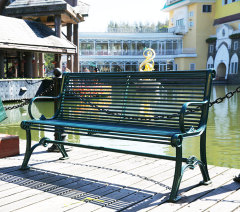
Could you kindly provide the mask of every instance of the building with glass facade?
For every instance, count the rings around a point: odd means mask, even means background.
[[[145,59],[143,56],[143,52],[146,48],[150,48],[154,49],[156,53],[154,69],[157,71],[176,70],[175,59],[179,57],[196,57],[195,51],[188,49],[182,47],[182,35],[177,35],[173,33],[80,33],[79,35],[80,51],[80,71],[93,71],[96,67],[102,72],[110,72],[133,71],[138,71],[140,63]]]

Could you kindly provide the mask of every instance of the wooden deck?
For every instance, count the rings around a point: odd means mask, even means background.
[[[30,160],[31,170],[25,171],[19,171],[25,149],[25,141],[21,141],[20,149],[21,155],[14,157],[0,159],[0,212],[16,211],[20,212],[31,211],[76,211],[80,212],[91,211],[101,212],[116,211],[149,211],[153,212],[158,211],[192,211],[240,211],[240,183],[237,183],[232,180],[234,176],[239,174],[240,170],[213,166],[209,166],[210,175],[213,183],[207,186],[199,186],[198,184],[201,179],[199,168],[185,172],[180,188],[183,198],[175,204],[166,202],[168,196],[170,191],[169,188],[172,183],[174,171],[174,162],[169,161],[115,153],[84,149],[80,148],[74,148],[69,153],[70,159],[64,161],[58,160],[60,153],[48,153],[44,147],[38,147]]]

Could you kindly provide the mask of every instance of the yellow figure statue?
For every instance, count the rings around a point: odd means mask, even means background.
[[[139,71],[153,71],[154,69],[154,62],[153,58],[154,60],[155,56],[156,55],[154,50],[150,48],[148,48],[144,50],[143,55],[146,59],[141,63],[139,67]],[[145,67],[143,70],[144,65]]]

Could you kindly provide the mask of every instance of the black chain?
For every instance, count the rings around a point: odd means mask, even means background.
[[[219,104],[223,102],[226,98],[229,99],[234,96],[235,93],[240,93],[240,86],[233,91],[228,92],[224,97],[220,97],[213,101],[209,103],[209,107],[211,107],[215,104]],[[4,110],[9,110],[16,109],[20,107],[22,107],[28,104],[30,100],[21,100],[20,104],[12,106],[7,107],[3,107],[6,109]],[[90,105],[90,106],[99,110],[100,111],[105,112],[112,115],[119,115],[103,108],[99,108],[97,105],[93,105],[91,102],[87,101]],[[155,116],[154,119],[171,118],[178,116],[178,114],[173,114],[171,115],[165,115]],[[42,92],[39,96],[42,96],[49,92],[53,90],[54,86],[54,84],[51,84],[47,89]],[[187,113],[192,113],[200,110],[200,107],[195,108],[197,109],[188,109]],[[144,118],[132,117],[132,119],[145,119],[143,120],[152,119],[150,118]],[[82,100],[86,102],[85,98],[81,98]]]
[[[4,107],[5,110],[10,110],[19,108],[24,106],[30,103],[28,102],[31,100],[21,100],[19,104],[7,107]]]
[[[19,108],[29,104],[30,100],[26,99],[28,100],[20,100],[20,103],[12,106],[6,107],[3,108],[6,110],[10,110]],[[41,93],[40,92],[39,96],[42,96],[49,92],[53,90],[54,86],[54,83],[52,84],[45,90]]]
[[[235,91],[231,91],[227,93],[224,97],[220,97],[213,101],[209,103],[209,107],[211,107],[215,104],[218,104],[223,102],[226,98],[229,99],[234,96],[235,93],[240,93],[240,86],[238,87],[237,87]]]
[[[174,113],[176,114],[166,115],[157,115],[153,118],[138,117],[134,117],[128,116],[130,117],[124,116],[123,117],[124,119],[137,120],[146,120],[144,121],[151,120],[159,120],[165,118],[170,119],[175,117],[179,117],[179,113]],[[119,116],[121,116],[121,114],[117,112],[112,112],[107,109],[99,107],[98,105],[92,103],[85,98],[84,97],[80,97],[80,99],[91,106],[91,107],[96,109],[100,111],[100,112],[104,112],[110,115]],[[225,98],[229,99],[234,96],[235,93],[240,93],[240,86],[238,87],[237,87],[235,91],[231,91],[227,93],[224,97],[220,97],[213,101],[209,103],[209,107],[211,107],[215,104],[218,104],[223,102]],[[193,113],[200,110],[202,108],[199,106],[194,109],[188,109],[186,112],[186,114]]]

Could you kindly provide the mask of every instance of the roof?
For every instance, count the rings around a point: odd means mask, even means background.
[[[84,20],[83,16],[87,16],[88,10],[89,5],[82,2],[78,2],[78,6],[73,7],[64,0],[15,0],[15,1],[11,3],[4,9],[3,14],[7,16],[16,17],[24,17],[24,19],[27,19],[27,17],[36,17],[54,15],[58,14],[57,15],[61,14],[63,22],[68,23],[78,23]]]
[[[40,6],[38,5],[44,6],[55,5],[62,4],[66,4],[65,0],[17,0],[13,2],[8,6],[8,8],[25,7]]]
[[[126,40],[157,40],[178,39],[182,39],[182,35],[176,35],[172,33],[116,33],[98,32],[80,32],[79,35],[79,39],[84,40]]]
[[[76,46],[69,41],[65,38],[60,38],[55,36],[55,32],[51,29],[43,24],[32,21],[2,16],[0,16],[0,27],[1,31],[0,36],[0,49],[13,49],[34,51],[41,52],[64,53],[76,53]]]
[[[163,12],[168,12],[172,10],[183,6],[192,4],[197,3],[213,3],[217,0],[167,0],[167,1],[162,9]]]

